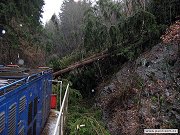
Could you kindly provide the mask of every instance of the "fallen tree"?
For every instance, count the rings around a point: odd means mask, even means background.
[[[56,77],[57,77],[63,74],[64,73],[71,71],[79,67],[81,67],[85,65],[89,64],[93,62],[104,58],[109,56],[109,54],[105,54],[101,53],[101,55],[99,52],[99,54],[91,56],[81,61],[75,63],[71,65],[66,68],[53,73],[53,76]]]

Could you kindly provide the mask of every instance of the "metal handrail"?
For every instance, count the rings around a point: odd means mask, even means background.
[[[64,133],[64,125],[65,123],[67,110],[68,104],[69,89],[69,83],[66,88],[66,89],[63,100],[62,105],[61,105],[59,114],[56,124],[55,129],[53,135],[63,135]]]
[[[14,82],[4,86],[0,87],[0,90],[10,87],[18,83],[25,81],[25,78],[18,80]]]
[[[29,82],[30,79],[34,77],[37,77],[41,75],[40,73],[38,73],[28,76],[26,82]]]

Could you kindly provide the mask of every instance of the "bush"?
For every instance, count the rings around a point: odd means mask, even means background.
[[[101,135],[109,135],[109,134],[104,127],[103,123],[101,121],[102,112],[96,108],[93,107],[88,104],[87,101],[82,99],[82,96],[79,91],[70,87],[69,90],[70,93],[69,98],[68,105],[67,124],[66,128],[67,127],[66,131],[69,132],[70,135],[96,135],[94,134]],[[69,82],[71,87],[72,85],[72,83],[64,79],[63,82],[62,96],[65,93],[66,87],[68,83]],[[53,85],[53,93],[57,93],[59,95],[59,86],[57,85]],[[59,102],[58,103],[58,111],[59,109]],[[59,101],[59,96],[57,100]],[[83,127],[81,126],[84,125]]]

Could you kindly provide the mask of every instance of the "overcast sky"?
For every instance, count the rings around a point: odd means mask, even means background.
[[[64,0],[44,0],[45,2],[45,6],[44,4],[43,11],[44,11],[42,21],[44,25],[51,17],[54,13],[57,14],[59,13],[61,5],[62,5],[63,1]]]
[[[44,11],[42,21],[44,25],[51,17],[54,13],[55,13],[57,16],[60,11],[60,8],[63,2],[63,0],[44,0],[45,2],[45,4],[43,10]],[[77,1],[79,0],[74,0]]]

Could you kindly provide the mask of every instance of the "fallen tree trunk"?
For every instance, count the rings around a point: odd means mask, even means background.
[[[59,71],[53,73],[53,76],[56,77],[60,76],[62,74],[70,71],[76,68],[89,64],[97,60],[103,59],[104,58],[110,55],[108,54],[102,54],[102,55],[94,57],[91,56],[91,58],[87,58],[79,62],[77,62],[74,64],[73,64],[66,68]]]

